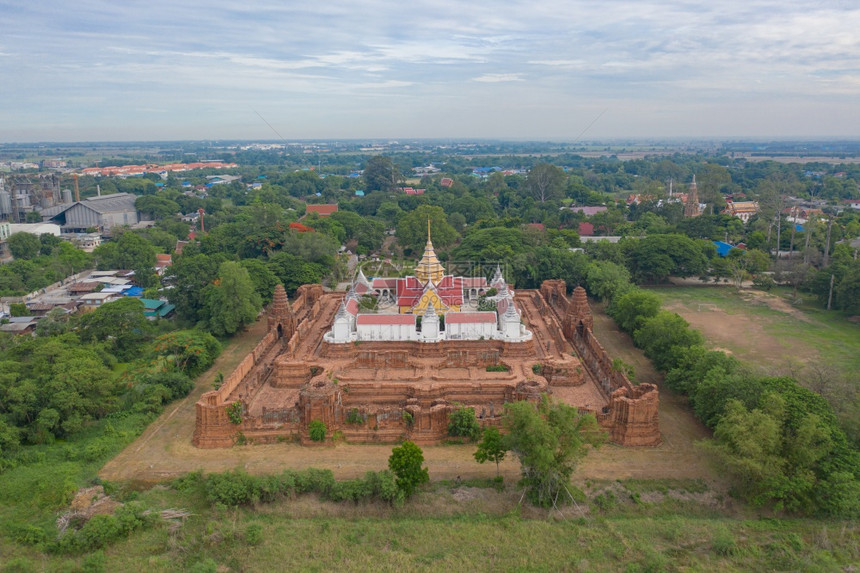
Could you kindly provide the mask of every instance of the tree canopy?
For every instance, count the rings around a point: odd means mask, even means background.
[[[536,404],[525,400],[506,404],[503,424],[507,432],[504,443],[520,461],[522,474],[521,484],[526,488],[526,495],[535,505],[546,507],[567,502],[570,495],[568,488],[571,476],[579,462],[587,453],[590,446],[598,447],[605,439],[605,434],[600,430],[593,415],[581,413],[575,408],[553,400],[546,395]]]

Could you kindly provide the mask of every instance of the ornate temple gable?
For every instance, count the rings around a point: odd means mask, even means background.
[[[432,304],[436,312],[440,314],[445,314],[451,311],[455,311],[459,310],[459,306],[451,306],[447,305],[432,282],[428,282],[422,294],[416,303],[410,308],[409,313],[418,315],[426,312],[428,305]]]
[[[371,291],[373,287],[371,283],[364,274],[362,269],[359,269],[358,273],[353,283],[353,288],[359,295],[363,295]]]

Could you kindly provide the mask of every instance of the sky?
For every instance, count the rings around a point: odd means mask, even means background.
[[[605,0],[584,2],[575,0],[294,1],[60,0],[0,0],[0,142],[225,139],[516,139],[572,141],[618,138],[860,138],[860,3],[855,0],[727,0],[695,1]]]

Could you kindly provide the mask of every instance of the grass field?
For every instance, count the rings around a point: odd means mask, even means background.
[[[309,496],[241,509],[214,508],[207,503],[200,488],[180,492],[163,486],[141,492],[121,491],[114,494],[121,499],[134,499],[156,509],[183,508],[192,514],[182,523],[161,522],[88,555],[46,555],[25,547],[2,546],[3,570],[82,570],[127,571],[144,567],[149,571],[390,571],[406,569],[420,571],[666,571],[841,570],[860,560],[860,541],[856,524],[829,521],[761,518],[730,519],[700,497],[709,493],[700,483],[679,481],[637,482],[594,482],[586,485],[590,503],[556,512],[518,506],[519,492],[445,482],[433,484],[401,509],[375,503],[335,504]]]
[[[794,302],[790,291],[777,289],[771,293],[725,287],[671,287],[652,289],[661,298],[666,308],[680,314],[695,328],[701,331],[712,346],[727,350],[739,359],[783,375],[793,363],[822,362],[849,376],[855,375],[860,369],[860,324],[849,322],[842,313],[822,309],[810,300],[800,303]]]

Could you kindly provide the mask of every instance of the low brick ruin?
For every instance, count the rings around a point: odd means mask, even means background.
[[[499,426],[505,402],[540,399],[542,392],[595,415],[614,443],[627,446],[653,446],[660,443],[657,388],[650,384],[633,385],[622,371],[614,369],[610,358],[592,332],[593,320],[584,289],[578,287],[568,299],[564,281],[546,281],[539,290],[518,290],[515,299],[527,328],[535,334],[529,341],[465,340],[430,343],[411,341],[334,344],[324,341],[344,293],[325,293],[320,285],[301,286],[291,306],[282,285],[278,285],[268,316],[268,333],[217,390],[205,393],[197,403],[193,445],[203,448],[231,447],[239,438],[259,444],[294,439],[310,445],[308,426],[313,419],[323,421],[330,437],[336,433],[353,443],[393,443],[405,438],[425,446],[446,440],[449,413],[460,405],[474,408],[482,426]]]

